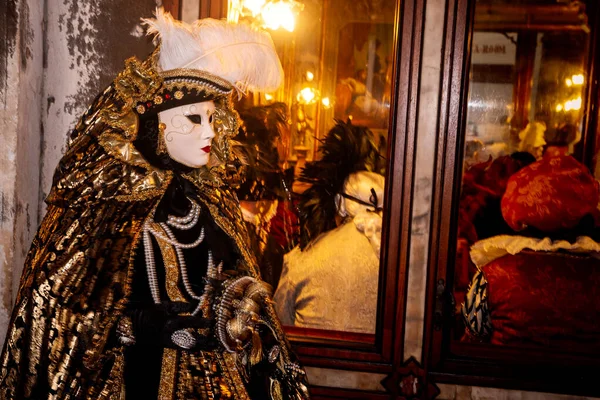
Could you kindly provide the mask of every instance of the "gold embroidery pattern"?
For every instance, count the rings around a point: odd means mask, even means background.
[[[163,82],[162,76],[157,72],[155,67],[156,63],[155,57],[158,53],[158,47],[151,57],[142,63],[135,57],[131,57],[125,61],[125,68],[116,78],[113,83],[119,99],[127,105],[130,109],[134,103],[151,99],[154,93],[159,89]]]
[[[160,399],[168,400],[173,399],[175,388],[175,384],[177,365],[178,351],[174,349],[165,348],[163,352],[161,373],[158,397]]]
[[[108,337],[126,301],[127,292],[126,277],[128,256],[142,216],[148,213],[149,203],[121,204],[113,202],[100,202],[93,209],[74,207],[62,208],[51,205],[38,233],[28,256],[15,311],[8,333],[7,346],[2,358],[0,398],[27,398],[35,391],[43,390],[56,399],[65,398],[66,393],[79,393],[79,398],[112,398],[122,374],[117,349],[106,348]],[[37,379],[43,359],[45,379]],[[29,343],[26,351],[20,349],[23,339]],[[106,283],[101,287],[95,287],[96,278]],[[79,355],[83,342],[86,346],[85,355]],[[18,372],[22,368],[33,373],[23,374]],[[85,368],[76,368],[77,362],[82,362]]]
[[[112,128],[123,132],[123,136],[128,139],[134,140],[137,134],[139,126],[139,117],[134,111],[119,111],[116,105],[111,104],[99,112],[99,120],[105,123]],[[142,109],[141,115],[145,110],[141,105]],[[139,113],[140,109],[135,108]]]
[[[188,393],[188,398],[191,397],[204,400],[218,398],[212,388],[211,380],[213,376],[210,367],[210,362],[205,353],[201,352],[200,354],[189,353],[186,366],[185,366],[188,391],[189,390],[194,393]],[[180,396],[181,400],[185,398]]]
[[[165,134],[166,124],[162,122],[161,121],[158,125],[159,132],[158,139],[157,154],[161,155],[162,154],[166,154],[167,152],[167,148],[165,138]]]
[[[235,394],[234,398],[237,400],[250,400],[243,382],[238,370],[235,359],[235,355],[225,352],[220,354],[216,354],[217,358],[223,372],[224,370],[223,376],[226,380],[230,388],[234,390]]]
[[[98,140],[104,150],[118,161],[121,161],[127,165],[121,168],[122,173],[120,177],[121,181],[121,192],[114,197],[118,200],[127,202],[145,200],[155,197],[161,196],[168,186],[172,178],[172,172],[161,170],[150,165],[133,145],[131,142],[125,139],[117,133],[110,131],[101,135]],[[128,167],[129,165],[144,168],[145,171],[138,170]]]
[[[239,115],[231,106],[230,97],[215,101],[216,109],[214,115],[214,123],[213,123],[216,135],[215,139],[213,140],[211,152],[211,166],[216,166],[225,164],[229,160],[230,154],[230,139],[237,134],[240,123]]]
[[[177,392],[176,399],[186,400],[193,398],[191,392],[194,386],[193,380],[189,370],[190,360],[190,354],[186,352],[179,352],[180,355],[179,364],[177,388]]]
[[[177,255],[176,256],[175,248],[164,240],[157,239],[162,256],[166,274],[166,290],[170,301],[181,302],[187,302],[187,301],[181,292],[178,286],[179,278],[179,271]],[[158,224],[152,221],[151,227],[165,236],[168,236],[164,229]]]
[[[124,357],[122,349],[114,349],[115,359],[113,366],[109,375],[110,377],[105,383],[103,388],[97,398],[102,399],[111,400],[117,398],[123,398],[124,394],[124,382],[123,378],[124,366]],[[89,399],[94,397],[88,396]]]

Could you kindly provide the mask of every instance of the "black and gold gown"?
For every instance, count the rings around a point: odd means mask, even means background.
[[[126,62],[126,68],[105,91],[98,96],[73,131],[68,149],[55,172],[52,189],[47,199],[48,210],[34,239],[27,258],[1,359],[0,399],[303,399],[308,398],[303,371],[295,363],[268,296],[261,290],[248,293],[249,287],[259,288],[256,262],[248,249],[247,236],[236,198],[220,178],[224,162],[194,170],[177,171],[158,168],[136,146],[136,140],[154,130],[143,117],[144,110],[169,101],[211,97],[217,107],[212,156],[221,161],[228,160],[228,138],[237,131],[237,115],[230,106],[231,85],[210,74],[188,69],[157,73],[154,54],[144,64],[132,58]],[[161,212],[161,200],[172,185],[184,186],[201,208],[200,226],[207,228],[207,240],[193,252],[185,255],[190,280],[200,292],[210,281],[212,291],[203,314],[212,321],[210,335],[218,339],[214,348],[195,352],[162,347],[147,348],[122,345],[116,334],[117,325],[136,304],[151,303],[143,262],[141,241],[144,225]],[[176,270],[170,270],[173,247],[163,246],[157,259],[157,270],[162,270],[161,290],[165,300],[186,302]],[[230,337],[225,329],[232,320],[240,324],[240,304],[256,293],[254,300],[260,305],[254,319],[247,323],[244,337]],[[206,275],[206,256],[209,249],[224,263],[224,272],[214,279]]]

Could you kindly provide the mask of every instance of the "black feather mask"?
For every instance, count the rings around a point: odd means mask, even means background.
[[[283,103],[274,103],[270,105],[254,107],[238,111],[242,122],[236,140],[232,145],[239,160],[232,168],[232,178],[230,182],[240,200],[248,200],[252,201],[277,199],[283,197],[280,189],[282,176],[282,172],[279,167],[279,157],[277,149],[277,143],[283,131],[287,129],[287,106]]]
[[[321,154],[321,160],[307,163],[298,180],[312,185],[301,196],[299,207],[300,211],[301,229],[300,248],[304,249],[320,235],[336,227],[335,219],[337,212],[336,195],[342,193],[345,182],[349,175],[361,171],[368,171],[381,173],[384,158],[379,154],[372,132],[367,128],[336,120],[336,124],[320,142],[319,150]]]

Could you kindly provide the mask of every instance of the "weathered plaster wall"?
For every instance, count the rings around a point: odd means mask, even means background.
[[[24,259],[37,224],[37,219],[39,160],[39,139],[43,44],[43,17],[44,3],[38,0],[0,0],[1,19],[0,28],[0,147],[0,239],[0,341],[4,341],[5,330],[10,314]]]
[[[36,0],[22,1],[20,20],[20,68],[18,105],[17,116],[18,120],[17,129],[15,196],[15,212],[14,247],[12,279],[12,295],[14,299],[18,287],[23,263],[38,224],[37,210],[39,186],[40,125],[41,111],[41,91],[43,79],[42,70],[42,62],[44,50],[43,26],[44,20],[44,3]]]
[[[40,211],[44,210],[43,200],[49,191],[54,170],[65,149],[68,133],[74,126],[79,116],[87,107],[93,98],[112,81],[123,65],[124,59],[134,55],[144,59],[151,51],[152,47],[149,39],[145,37],[140,22],[140,17],[150,17],[157,5],[161,4],[161,0],[47,0],[47,46],[48,50],[45,71],[43,129],[41,164]]]
[[[97,93],[107,86],[122,67],[125,58],[135,55],[144,59],[153,48],[140,25],[140,17],[151,16],[156,6],[161,4],[161,0],[0,0],[0,253],[0,342],[4,341],[9,316],[16,293],[26,254],[45,209],[43,201],[49,190],[54,170],[65,149],[69,130],[73,128],[78,117]]]
[[[16,173],[16,139],[18,119],[16,113],[18,106],[18,101],[7,101],[18,96],[18,83],[19,69],[17,45],[18,41],[18,11],[19,3],[15,1],[2,0],[2,8],[7,10],[0,25],[2,35],[0,39],[2,48],[0,55],[2,66],[0,70],[0,95],[2,99],[2,108],[0,112],[0,161],[0,170],[2,174],[0,178],[0,291],[1,295],[0,312],[0,324],[5,325],[10,311],[11,301],[12,274],[9,266],[13,261],[14,211],[14,181]]]

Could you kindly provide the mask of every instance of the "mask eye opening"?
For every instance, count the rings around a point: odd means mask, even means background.
[[[201,115],[195,114],[191,114],[189,115],[185,115],[188,120],[195,124],[202,124],[202,119]]]

